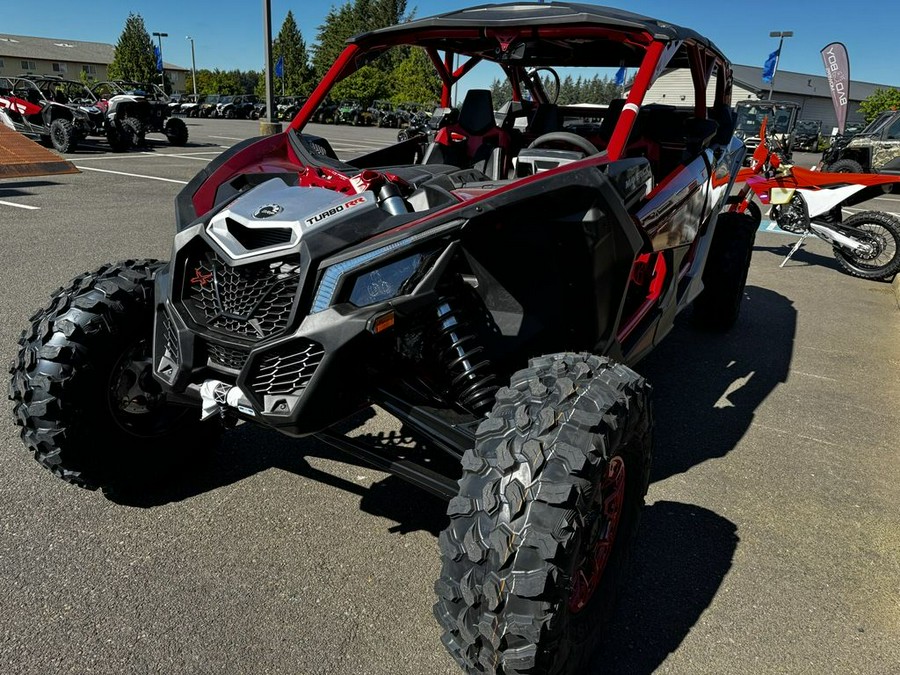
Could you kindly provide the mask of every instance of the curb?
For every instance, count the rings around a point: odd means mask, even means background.
[[[900,309],[900,274],[896,274],[894,278],[892,285],[896,301],[897,301],[898,309]]]

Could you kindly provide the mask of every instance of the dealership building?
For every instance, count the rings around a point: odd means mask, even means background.
[[[821,120],[823,133],[829,134],[838,126],[827,78],[823,75],[814,75],[778,70],[774,78],[772,100],[795,102],[800,105],[799,120]],[[684,101],[693,99],[693,87],[689,72],[685,69],[673,69],[664,72],[653,85],[645,98],[645,103],[658,103],[674,105],[684,105]],[[769,85],[762,81],[762,68],[733,64],[732,104],[743,100],[769,99]],[[859,104],[878,89],[890,89],[893,85],[879,84],[851,80],[849,88],[848,122],[864,122],[864,117],[859,110]]]
[[[67,79],[80,80],[82,72],[89,81],[103,81],[108,79],[108,67],[114,56],[114,46],[106,43],[0,34],[0,78],[24,75],[44,75],[59,76]],[[164,63],[165,72],[173,86],[173,91],[184,91],[188,69],[169,63]]]

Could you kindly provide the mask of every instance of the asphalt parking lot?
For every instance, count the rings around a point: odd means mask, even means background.
[[[778,267],[794,237],[765,230],[759,234],[738,329],[724,337],[697,332],[684,321],[638,369],[655,385],[656,456],[632,572],[604,650],[605,672],[636,673],[900,673],[900,315],[890,286],[843,275],[823,241],[810,240],[783,269]],[[8,415],[0,421],[0,669],[3,673],[430,674],[459,672],[444,651],[431,608],[438,567],[437,535],[445,524],[443,503],[391,477],[353,463],[315,440],[293,440],[243,425],[228,435],[213,466],[144,503],[119,503],[58,481],[29,458]],[[184,183],[227,146],[257,133],[256,121],[189,120],[190,145],[172,149],[159,136],[147,151],[113,155],[98,141],[69,156],[82,174],[0,182],[0,360],[10,362],[19,332],[51,291],[73,276],[109,260],[140,257],[167,258],[173,229],[173,199]],[[396,130],[318,126],[343,158],[391,142]],[[398,427],[387,415],[373,410],[348,431],[389,441]],[[877,208],[900,212],[893,196]]]

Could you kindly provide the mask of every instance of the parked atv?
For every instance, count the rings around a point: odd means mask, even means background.
[[[38,461],[68,483],[113,491],[160,485],[164,469],[200,462],[221,427],[251,422],[295,436],[311,435],[448,500],[449,523],[439,540],[441,563],[434,610],[448,651],[466,673],[557,675],[596,672],[603,662],[596,653],[622,586],[649,482],[653,426],[650,385],[634,369],[691,306],[697,324],[726,331],[738,321],[759,215],[722,212],[746,150],[733,134],[730,63],[709,40],[692,31],[620,10],[556,2],[481,6],[356,35],[285,132],[234,146],[198,175],[176,198],[176,231],[170,262],[131,260],[105,265],[68,283],[34,316],[19,342],[10,391],[23,440]],[[394,59],[391,49],[454,49],[453,59],[430,59],[443,83],[441,106],[450,109],[451,89],[468,92],[452,121],[439,129],[421,159],[413,139],[342,162],[325,138],[304,131],[329,90],[360,67]],[[555,105],[539,74],[555,67],[618,68],[622,62],[638,69],[628,99],[611,103],[597,132],[587,137],[562,130],[566,107]],[[337,432],[335,424],[372,403],[398,418],[422,444],[400,455]],[[529,127],[515,134],[495,124],[491,91],[468,86],[473,65],[484,60],[507,74],[516,100],[534,102]],[[642,105],[648,89],[668,67],[683,68],[697,85],[684,106]],[[706,81],[712,72],[717,80],[708,106]]]
[[[357,101],[352,100],[350,101],[345,101],[338,105],[334,120],[336,124],[347,124],[355,126],[367,126],[372,124],[374,117],[370,110]]]
[[[13,77],[0,79],[0,122],[12,129],[52,147],[60,153],[74,152],[81,140],[90,134],[97,121],[102,125],[103,114],[96,108],[96,99],[81,83],[46,77]]]
[[[824,170],[834,173],[848,172],[853,173],[875,173],[900,175],[900,111],[887,111],[880,114],[876,119],[857,134],[844,143],[835,142],[823,155]]]
[[[207,95],[204,101],[200,104],[198,112],[198,117],[205,118],[213,118],[217,116],[217,106],[221,98],[221,96],[217,94]]]
[[[178,114],[185,117],[194,118],[198,116],[198,111],[200,104],[204,101],[205,97],[201,95],[185,94],[187,95],[182,95],[180,104],[178,108]]]
[[[216,117],[228,119],[248,119],[258,99],[255,95],[237,95],[235,96],[224,96],[220,98],[216,108]]]
[[[114,150],[127,150],[130,146],[138,147],[144,145],[146,133],[159,133],[165,135],[170,144],[177,146],[187,145],[188,137],[188,130],[184,120],[171,116],[168,96],[155,85],[120,80],[97,83],[92,90],[98,99],[98,105],[105,110],[108,122],[107,127],[107,138]]]
[[[289,121],[293,119],[307,99],[307,97],[293,96],[281,96],[276,99],[277,116],[279,120]]]
[[[376,125],[380,127],[397,128],[400,126],[400,117],[398,113],[390,102],[386,100],[375,100],[368,110]]]
[[[797,122],[794,132],[793,143],[793,149],[797,151],[810,152],[818,152],[821,139],[821,128],[822,124],[821,120],[801,120]]]
[[[311,116],[310,121],[314,123],[327,124],[332,124],[336,123],[336,119],[338,112],[338,105],[329,98],[325,98]]]
[[[799,104],[789,101],[744,100],[737,102],[736,109],[737,115],[736,134],[748,148],[745,162],[749,163],[749,159],[760,144],[760,131],[762,120],[767,119],[770,132],[773,133],[771,142],[777,145],[775,149],[786,162],[791,162],[794,140],[794,130],[800,109]]]

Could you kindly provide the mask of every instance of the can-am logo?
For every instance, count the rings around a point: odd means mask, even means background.
[[[259,219],[270,218],[280,213],[284,210],[283,207],[277,204],[268,204],[258,208],[253,214],[253,217]]]
[[[366,202],[366,197],[358,197],[306,219],[305,222],[308,225],[313,225],[344,211]]]

